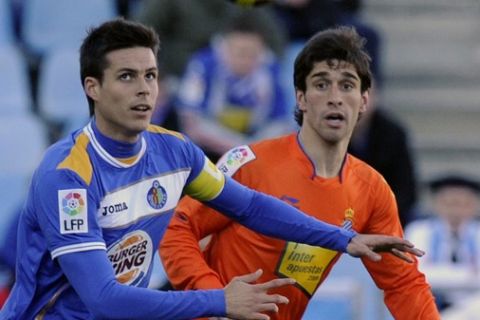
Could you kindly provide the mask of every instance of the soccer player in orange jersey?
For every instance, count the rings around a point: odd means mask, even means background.
[[[294,77],[297,107],[295,116],[300,128],[298,133],[233,149],[223,156],[218,163],[219,169],[249,187],[268,193],[287,202],[321,220],[363,233],[377,233],[403,237],[394,195],[383,177],[370,166],[346,152],[355,125],[368,104],[371,75],[368,56],[363,47],[364,41],[353,28],[340,27],[323,31],[310,39],[295,60]],[[260,268],[265,271],[260,280],[265,281],[279,277],[291,277],[297,280],[297,285],[274,291],[288,297],[290,304],[280,306],[278,314],[270,314],[271,319],[293,320],[301,318],[311,297],[326,277],[341,253],[327,249],[274,239],[254,232],[190,198],[185,198],[179,206],[159,249],[168,275],[175,288],[188,289],[222,288],[234,277]],[[386,305],[396,320],[431,320],[440,319],[433,297],[423,274],[419,272],[417,262],[410,263],[384,252],[380,263],[363,258],[363,263],[380,289],[384,291]],[[211,240],[203,252],[199,246],[199,240],[211,234]]]

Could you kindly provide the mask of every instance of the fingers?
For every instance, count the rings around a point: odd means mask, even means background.
[[[365,242],[364,243],[374,248],[378,247],[399,246],[403,246],[406,248],[413,248],[414,246],[411,242],[405,239],[398,237],[394,236],[378,235],[367,235],[367,238],[361,239]]]
[[[258,284],[255,286],[258,288],[265,291],[271,289],[288,285],[291,285],[296,283],[295,279],[289,278],[277,278],[279,279],[274,279],[264,283]]]
[[[289,299],[286,297],[278,294],[274,294],[268,295],[270,294],[265,294],[262,298],[263,303],[274,303],[275,305],[278,304],[287,304],[289,303]]]
[[[381,260],[382,258],[383,257],[379,254],[367,248],[367,251],[362,255],[365,256],[372,261],[377,262]]]
[[[274,303],[265,303],[260,306],[258,311],[263,312],[272,312],[277,313],[279,309],[277,305]]]
[[[233,279],[232,277],[232,281],[241,281],[247,283],[251,283],[259,279],[262,274],[263,274],[263,270],[261,269],[259,269],[252,273],[234,277]]]
[[[412,247],[398,246],[393,247],[397,250],[404,252],[407,252],[418,257],[422,257],[425,253],[425,252],[417,248]]]
[[[255,320],[270,320],[270,317],[267,315],[259,313],[253,313],[252,315],[252,319]]]
[[[393,245],[402,245],[408,247],[414,247],[414,245],[409,241],[405,239],[394,236],[382,236],[380,237],[384,238],[385,243],[388,244],[386,243]]]
[[[366,257],[373,261],[378,261],[382,258],[377,254],[380,252],[388,252],[393,254],[397,257],[407,262],[412,263],[414,260],[411,255],[418,257],[424,256],[425,252],[414,247],[414,245],[409,241],[396,236],[374,235],[357,234],[351,241],[346,251],[351,255],[357,257]]]
[[[421,257],[425,255],[425,251],[415,248],[413,248],[409,250],[405,250],[408,252],[418,257]]]
[[[236,277],[225,287],[225,292],[226,308],[228,317],[236,319],[268,319],[270,318],[262,313],[269,312],[278,312],[279,309],[278,304],[286,304],[290,301],[286,297],[278,294],[268,294],[269,289],[275,288],[296,283],[293,279],[288,278],[276,279],[271,280],[265,283],[255,284],[248,283],[258,280],[262,273],[261,269],[256,272]]]
[[[409,255],[405,254],[401,251],[395,248],[392,248],[391,251],[392,254],[401,259],[409,263],[413,263],[414,261]]]

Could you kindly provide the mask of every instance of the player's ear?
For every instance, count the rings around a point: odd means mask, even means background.
[[[306,105],[305,96],[305,92],[301,90],[297,89],[295,91],[296,99],[296,103],[298,107],[298,109],[302,111],[306,111],[306,108],[305,103]]]
[[[96,78],[92,77],[86,77],[84,80],[84,89],[86,93],[89,97],[95,101],[98,100],[99,90],[100,86],[100,82]]]
[[[366,112],[365,111],[367,110],[367,106],[369,105],[370,96],[369,94],[369,90],[367,90],[363,93],[362,94],[361,100],[360,113]]]

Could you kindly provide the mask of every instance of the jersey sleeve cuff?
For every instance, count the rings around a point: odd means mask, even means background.
[[[216,289],[214,290],[209,290],[207,291],[211,294],[211,298],[212,314],[217,315],[226,316],[226,304],[225,291],[222,289]]]
[[[347,247],[353,237],[354,237],[358,234],[354,231],[352,230],[348,230],[342,229],[340,231],[341,238],[339,240],[341,244],[342,248],[341,251],[345,253],[347,252]]]

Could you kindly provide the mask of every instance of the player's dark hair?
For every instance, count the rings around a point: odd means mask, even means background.
[[[294,64],[294,70],[293,79],[295,90],[306,91],[306,79],[314,67],[315,63],[319,63],[325,61],[330,65],[335,60],[348,63],[354,66],[361,80],[361,92],[363,93],[371,87],[372,77],[370,66],[370,57],[365,48],[366,40],[358,34],[353,27],[339,26],[341,27],[332,28],[319,32],[312,37],[308,41],[296,58]],[[301,126],[303,122],[303,112],[296,105],[294,117],[297,123]]]
[[[101,82],[103,81],[103,72],[108,66],[108,61],[105,57],[109,52],[122,49],[137,47],[143,47],[150,48],[156,57],[158,52],[160,43],[157,33],[151,28],[138,23],[120,18],[106,22],[95,28],[90,29],[87,36],[84,40],[80,49],[80,73],[82,85],[84,87],[84,81],[86,77],[93,77],[97,79]],[[94,115],[94,102],[91,98],[87,96],[89,107],[90,116]]]

